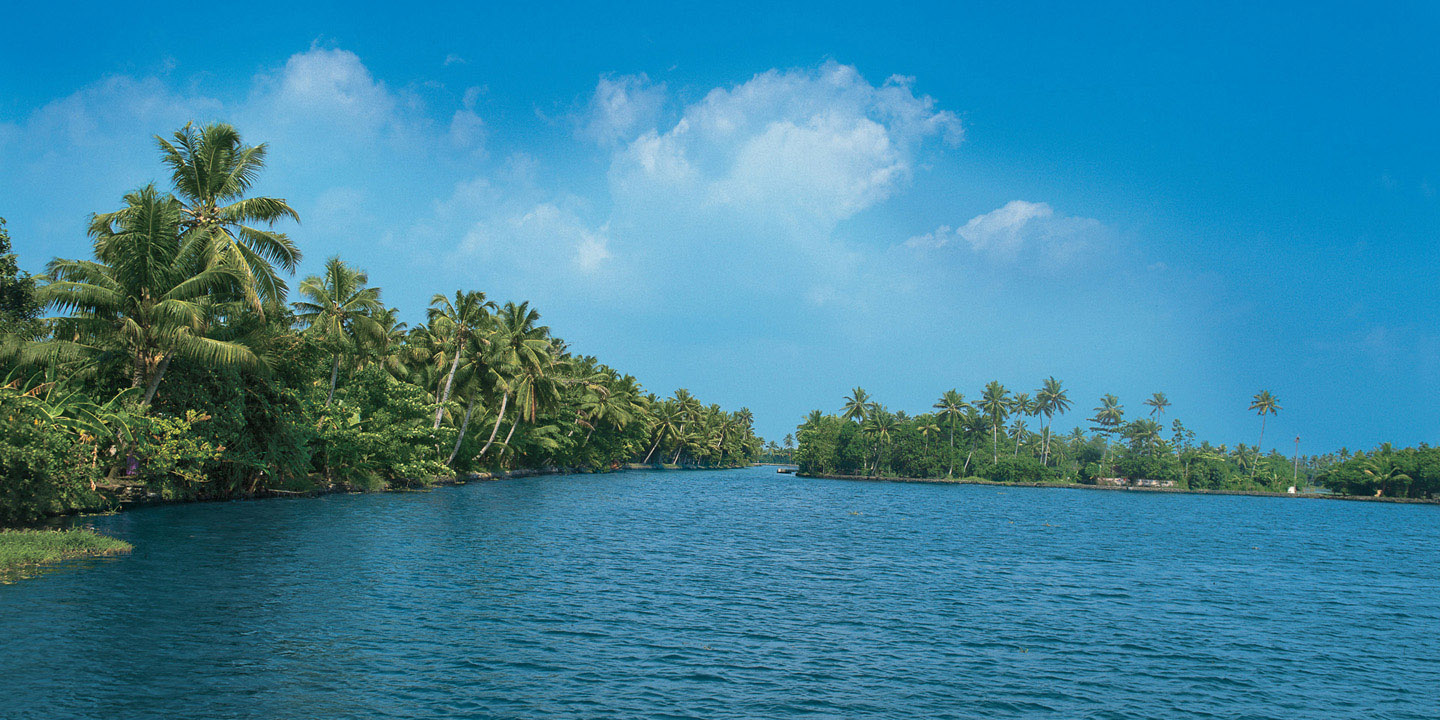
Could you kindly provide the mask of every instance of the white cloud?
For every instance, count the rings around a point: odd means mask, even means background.
[[[476,106],[482,89],[478,87],[469,87],[464,94],[461,108],[453,114],[449,130],[449,136],[452,145],[457,148],[470,148],[477,149],[482,148],[486,130],[484,122],[476,111]]]
[[[943,225],[929,233],[909,238],[905,245],[920,249],[936,249],[959,243],[976,253],[997,261],[1012,262],[1022,257],[1043,258],[1058,263],[1066,262],[1104,239],[1109,232],[1097,219],[1057,215],[1049,204],[1014,200],[999,208],[972,218],[962,226],[955,228]]]
[[[666,100],[666,88],[664,83],[653,84],[646,75],[642,73],[638,75],[600,76],[579,129],[581,135],[602,145],[609,146],[632,139],[640,132],[654,127]]]
[[[869,83],[852,67],[831,61],[813,69],[771,70],[731,88],[714,88],[703,99],[683,108],[679,120],[667,129],[645,131],[614,156],[610,173],[612,188],[623,200],[638,202],[682,200],[687,203],[808,224],[827,232],[831,225],[890,197],[908,182],[913,174],[917,149],[925,139],[939,137],[954,144],[962,135],[959,121],[951,112],[938,110],[933,98],[914,95],[909,78],[893,77],[878,86]]]

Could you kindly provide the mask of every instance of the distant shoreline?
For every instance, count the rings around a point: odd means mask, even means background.
[[[863,476],[828,474],[812,474],[797,472],[796,477],[857,481],[938,484],[984,485],[1008,487],[1027,487],[1153,493],[1220,495],[1334,500],[1402,504],[1440,505],[1440,499],[1426,498],[1377,497],[1333,494],[1289,493],[1256,491],[1191,489],[1127,486],[1108,486],[1073,483],[1007,482],[965,478],[961,479]]]

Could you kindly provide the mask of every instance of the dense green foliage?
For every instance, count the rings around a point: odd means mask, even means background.
[[[1187,489],[1279,492],[1319,484],[1341,493],[1430,498],[1440,489],[1440,455],[1427,448],[1396,451],[1383,448],[1373,454],[1338,459],[1334,455],[1286,457],[1241,443],[1232,448],[1200,441],[1177,419],[1161,424],[1172,403],[1160,392],[1145,401],[1146,416],[1127,421],[1123,405],[1115,395],[1104,395],[1087,420],[1089,430],[1077,427],[1064,434],[1052,433],[1052,420],[1067,413],[1073,403],[1059,381],[1049,377],[1034,394],[1012,392],[996,381],[989,384],[974,403],[953,389],[942,394],[930,412],[914,416],[884,408],[859,387],[846,397],[839,415],[813,411],[798,428],[799,447],[793,455],[803,473],[927,478],[972,477],[1001,482],[1059,482],[1165,486]],[[1266,417],[1282,409],[1270,393],[1261,391],[1249,406],[1261,418],[1261,443]]]
[[[321,275],[304,278],[292,305],[285,278],[300,260],[300,249],[273,224],[298,217],[283,199],[251,196],[250,188],[264,165],[266,146],[246,146],[233,127],[186,127],[159,143],[162,159],[172,172],[172,192],[149,184],[123,197],[120,209],[91,217],[92,259],[55,259],[34,279],[18,272],[0,221],[0,372],[9,373],[1,392],[0,523],[12,524],[50,513],[106,506],[122,495],[175,499],[214,499],[263,493],[422,485],[459,473],[545,467],[611,469],[637,462],[713,467],[749,463],[762,449],[748,409],[730,413],[679,390],[665,400],[645,391],[636,379],[568,349],[527,302],[495,303],[477,290],[435,294],[423,325],[402,324],[363,271],[332,257]]]
[[[1440,496],[1440,449],[1423,444],[1418,448],[1395,449],[1387,443],[1368,453],[1362,451],[1352,455],[1342,450],[1317,480],[1327,487],[1344,494],[1386,497],[1432,498]]]

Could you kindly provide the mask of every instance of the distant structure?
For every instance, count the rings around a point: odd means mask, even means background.
[[[1133,479],[1134,480],[1118,477],[1102,477],[1097,479],[1097,485],[1121,487],[1137,487],[1170,488],[1176,487],[1176,482],[1173,480],[1160,480],[1143,478]]]

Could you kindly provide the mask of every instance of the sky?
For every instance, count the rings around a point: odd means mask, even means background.
[[[1074,405],[1055,428],[1083,425],[1103,393],[1116,393],[1134,418],[1151,392],[1165,391],[1174,417],[1213,443],[1256,443],[1260,422],[1247,405],[1264,388],[1283,406],[1266,428],[1265,446],[1308,453],[1435,441],[1440,434],[1440,298],[1434,290],[1440,228],[1440,6],[1421,4],[1090,3],[1069,8],[1048,4],[757,3],[526,7],[524,3],[409,6],[246,2],[246,13],[198,17],[193,5],[45,7],[37,2],[11,8],[0,53],[0,205],[23,268],[38,273],[51,257],[85,257],[87,215],[115,208],[124,192],[165,177],[153,140],[189,122],[228,121],[270,154],[256,192],[287,198],[302,220],[283,226],[306,255],[292,286],[334,254],[364,269],[406,320],[419,322],[433,293],[476,288],[498,302],[530,300],[556,334],[663,395],[684,386],[705,401],[753,409],[757,432],[778,441],[813,408],[834,412],[857,385],[891,408],[923,413],[950,387],[974,398],[990,379],[1032,394],[1048,375],[1063,380]]]

